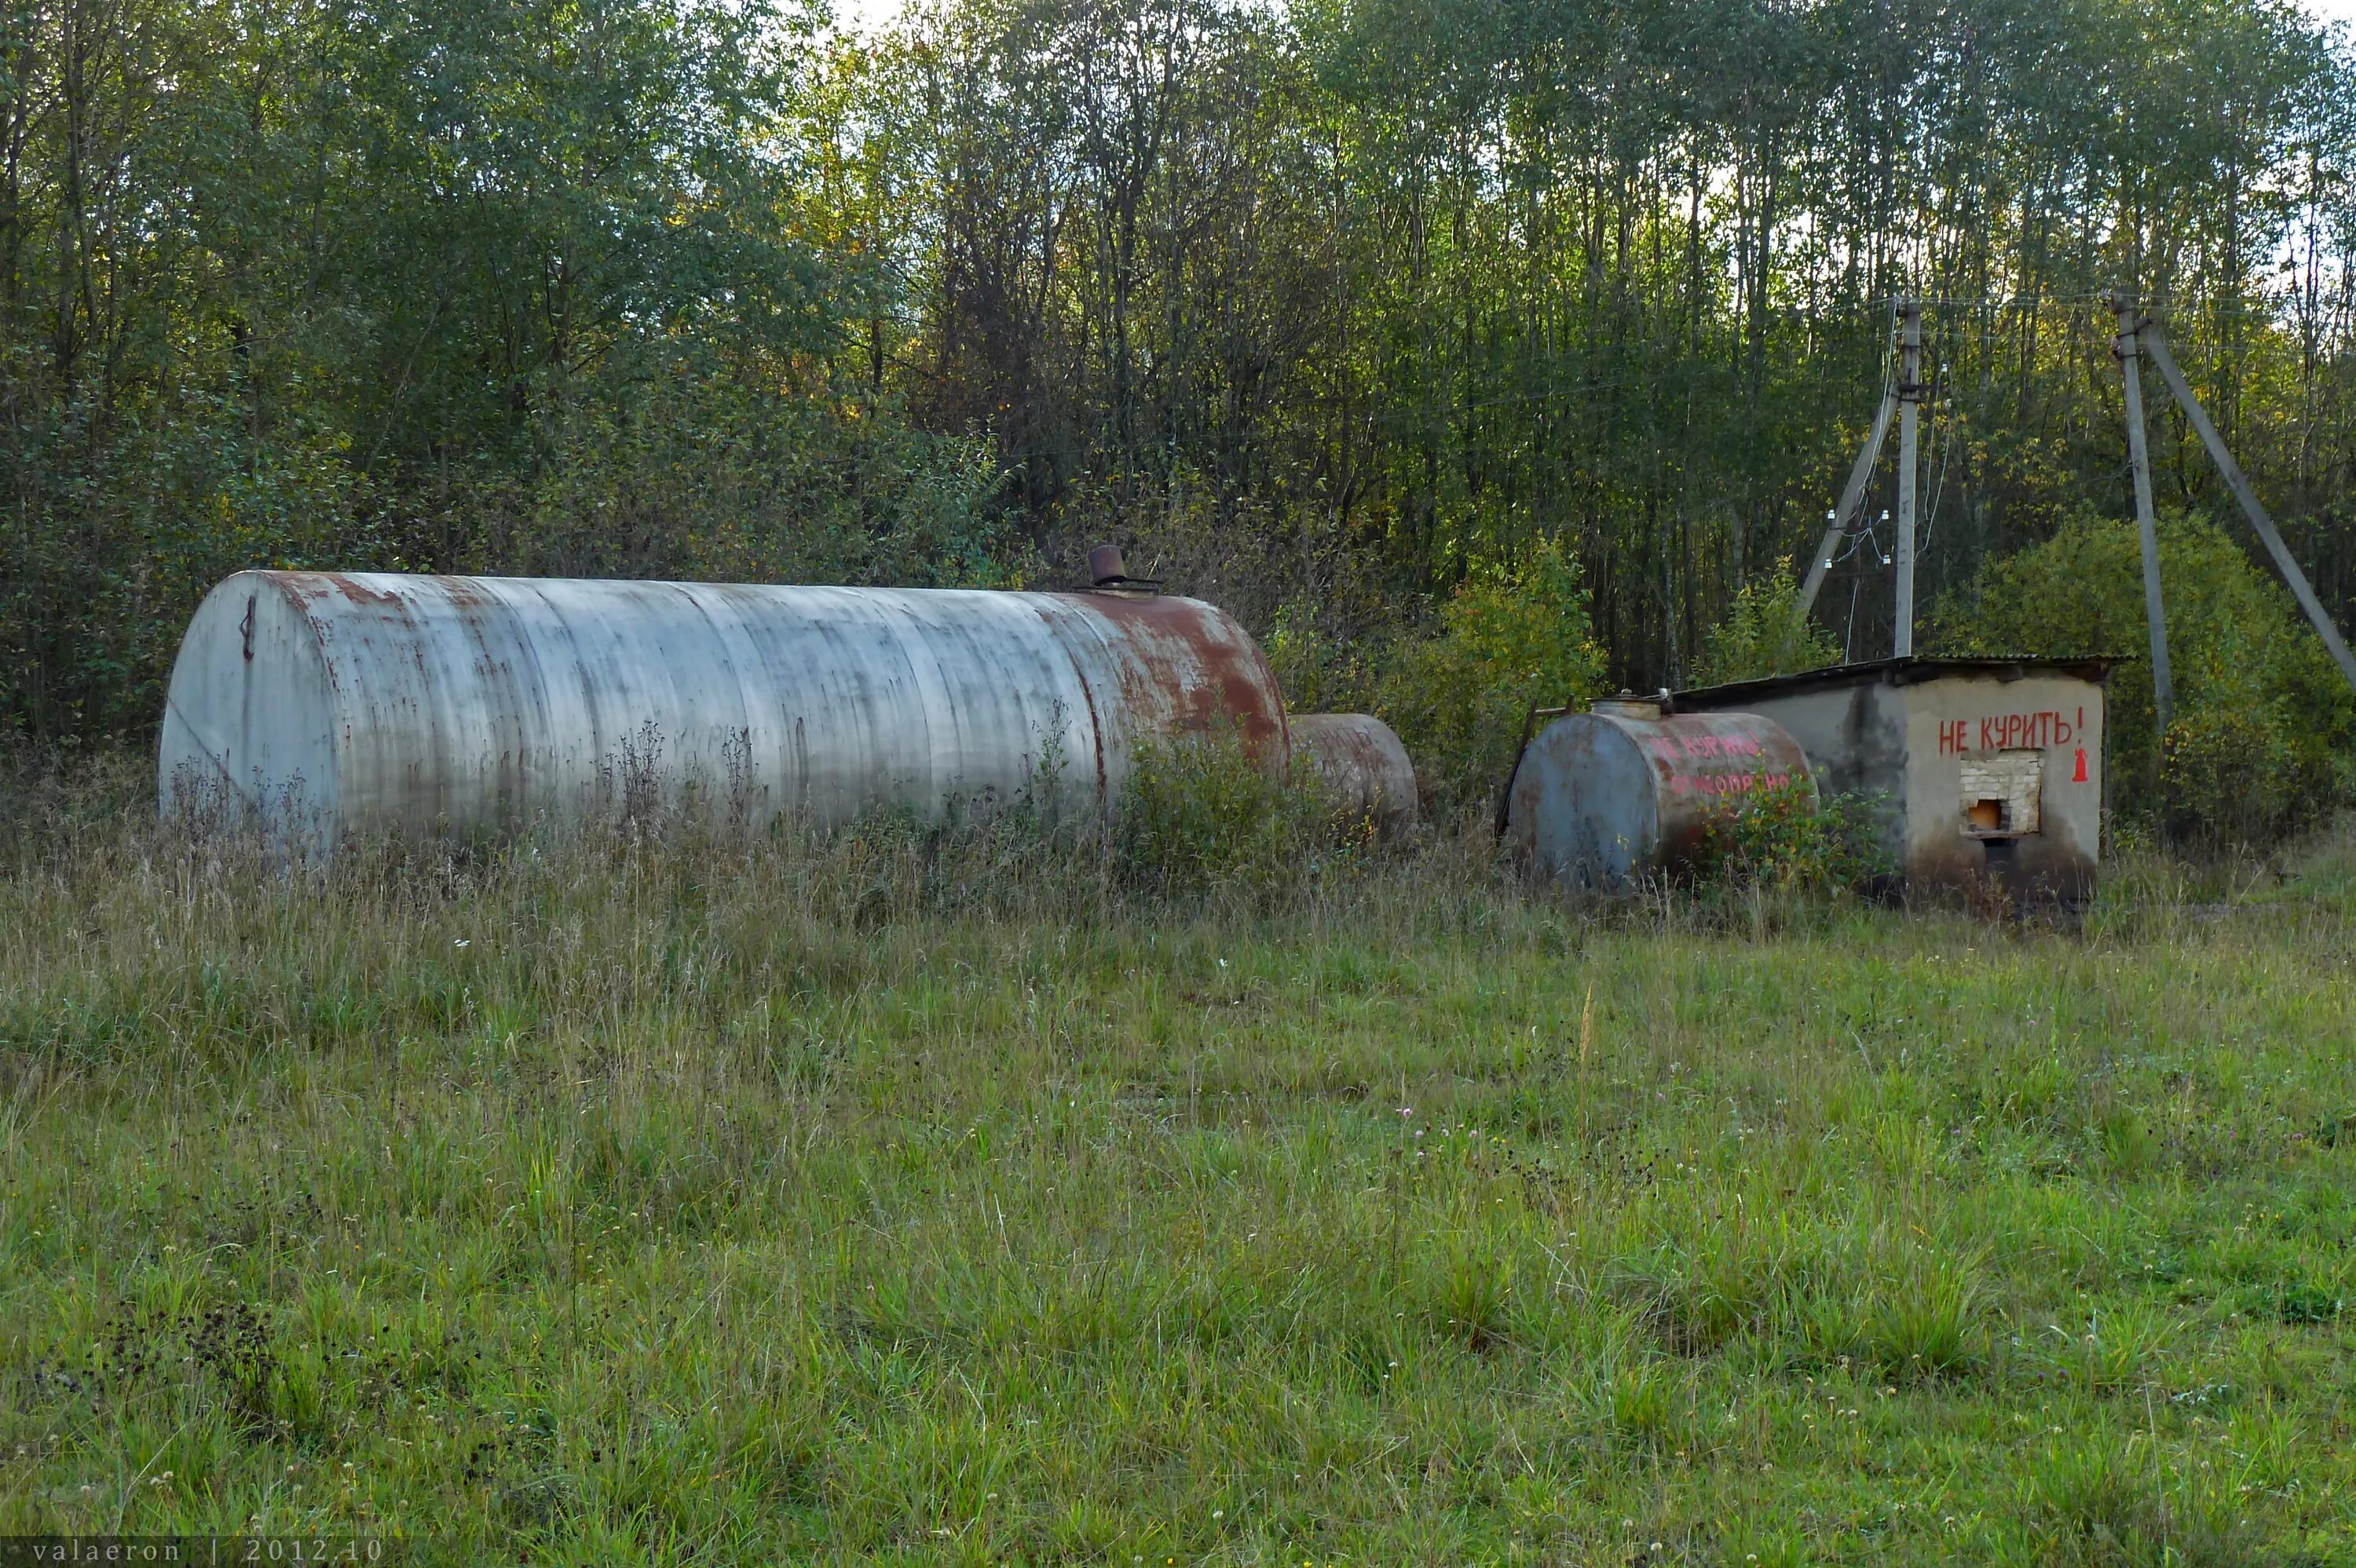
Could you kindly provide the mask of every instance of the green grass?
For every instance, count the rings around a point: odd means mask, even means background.
[[[822,848],[612,839],[474,862],[357,854],[323,876],[205,855],[100,811],[51,813],[0,879],[0,1530],[391,1531],[419,1541],[418,1561],[1205,1563],[2345,1563],[2356,1561],[2356,857],[2326,843],[2298,876],[2205,883],[2166,865],[2121,879],[2078,933],[1751,897],[1597,915],[1518,897],[1459,848],[1327,863],[1290,895],[1145,905],[1087,863],[999,839],[936,846],[885,827]]]

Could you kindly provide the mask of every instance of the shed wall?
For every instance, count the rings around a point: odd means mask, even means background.
[[[1978,669],[1954,673],[1868,671],[1848,679],[1821,678],[1786,692],[1745,686],[1717,700],[1705,694],[1679,699],[1690,710],[1741,709],[1774,720],[1797,740],[1826,793],[1860,795],[1875,804],[1881,844],[1911,889],[1925,891],[1994,883],[2027,902],[2079,902],[2093,892],[2099,865],[2104,689],[2097,679],[2031,667],[2019,672]],[[1975,831],[1967,825],[1962,787],[1965,762],[1989,763],[1983,774],[2017,775],[2023,757],[2034,757],[2039,778],[2033,832]]]
[[[1907,733],[1905,794],[1908,827],[1903,859],[1910,884],[1956,885],[1985,879],[2029,901],[2080,901],[2094,891],[2099,861],[2104,707],[2103,687],[2077,677],[2030,674],[2010,680],[1985,677],[1936,678],[1904,687]],[[2014,837],[1975,837],[1965,827],[1962,786],[1965,761],[2034,755],[2041,778],[2035,830]]]

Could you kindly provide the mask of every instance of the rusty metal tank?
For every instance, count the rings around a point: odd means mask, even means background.
[[[201,795],[226,798],[318,839],[359,830],[478,833],[703,792],[756,823],[787,813],[828,827],[879,806],[903,806],[926,818],[1034,788],[1055,802],[1102,810],[1116,799],[1139,747],[1169,736],[1233,731],[1272,769],[1287,766],[1290,743],[1276,682],[1256,643],[1234,619],[1197,600],[1116,590],[1048,593],[249,571],[222,581],[201,604],[186,633],[170,684],[157,765],[165,811]]]
[[[1417,781],[1408,754],[1396,733],[1379,719],[1362,713],[1290,715],[1288,722],[1294,756],[1306,760],[1326,789],[1353,815],[1371,822],[1381,836],[1393,837],[1413,827],[1419,812]]]
[[[1529,741],[1516,765],[1506,798],[1505,840],[1534,875],[1595,889],[1613,889],[1691,864],[1711,819],[1745,793],[1800,783],[1813,799],[1815,786],[1798,743],[1774,721],[1748,713],[1665,714],[1658,703],[1622,698],[1553,720]]]

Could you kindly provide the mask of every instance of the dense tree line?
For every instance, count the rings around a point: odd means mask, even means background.
[[[865,38],[749,0],[50,0],[0,10],[0,721],[39,736],[138,732],[155,720],[177,635],[203,588],[236,567],[265,563],[922,582],[1070,580],[1082,542],[1118,538],[1141,569],[1217,598],[1371,691],[1459,591],[1574,566],[1610,677],[1644,684],[1688,676],[1729,605],[1809,550],[1888,376],[1890,302],[1929,300],[1926,599],[1967,592],[1983,563],[2126,504],[2118,385],[2100,292],[2130,288],[2163,315],[2181,358],[2337,609],[2356,594],[2350,521],[2356,77],[2337,39],[2273,0],[1320,0],[1279,8],[1200,0],[952,0]],[[1819,606],[1827,645],[1879,654],[1889,637],[1883,528],[1846,560]],[[2152,433],[2163,502],[2213,512],[2222,498],[2195,442],[2162,399]]]

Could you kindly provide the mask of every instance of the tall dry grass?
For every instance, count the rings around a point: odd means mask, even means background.
[[[2277,869],[2138,863],[2077,931],[1902,912],[1751,886],[1590,909],[1526,894],[1458,835],[1383,848],[1330,837],[1297,879],[1155,880],[1121,843],[1001,820],[938,832],[895,821],[750,843],[706,822],[618,823],[502,846],[361,845],[318,865],[155,823],[134,767],[18,767],[6,784],[13,836],[0,880],[0,1528],[393,1531],[428,1560],[1171,1562],[2330,1561],[2350,1551],[2350,1289],[2356,1276],[2356,1061],[2347,1048],[2352,858],[2338,839]]]

